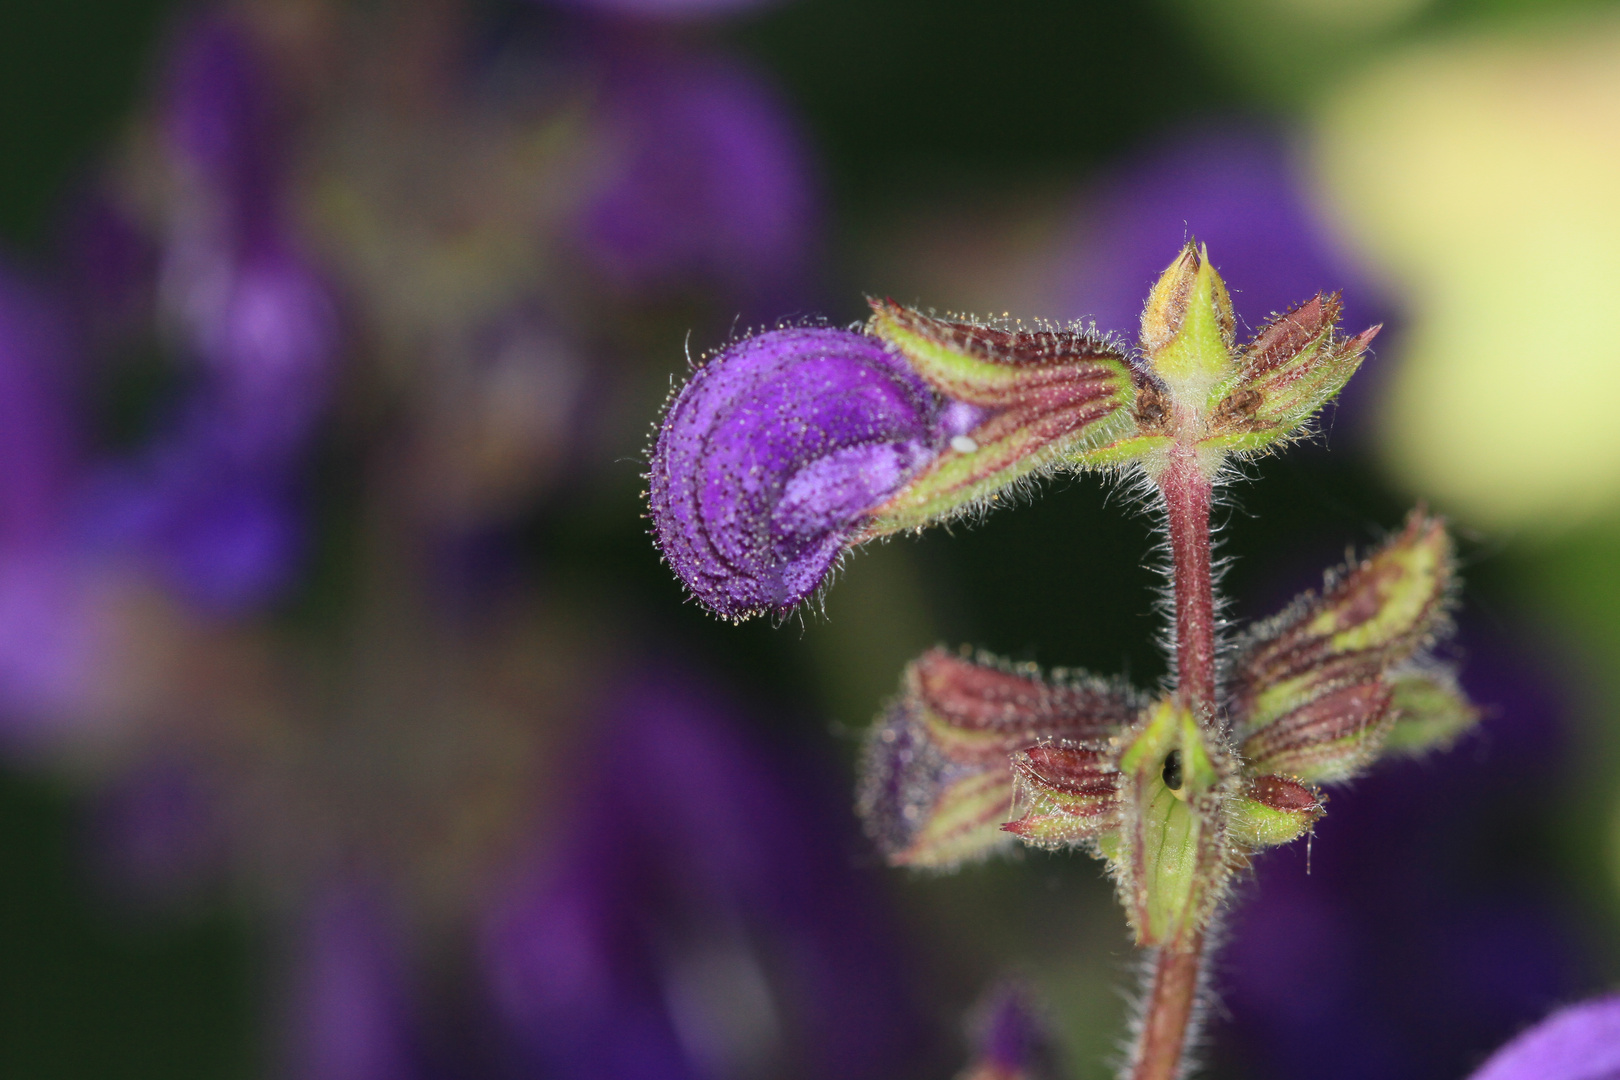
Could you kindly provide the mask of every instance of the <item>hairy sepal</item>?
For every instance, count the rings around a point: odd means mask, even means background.
[[[1320,695],[1348,685],[1371,683],[1430,644],[1448,627],[1455,583],[1453,546],[1442,522],[1419,510],[1410,514],[1403,530],[1368,557],[1327,577],[1322,593],[1304,593],[1281,614],[1256,627],[1242,644],[1233,667],[1232,710],[1240,740],[1246,739]]]
[[[1020,816],[1002,826],[1002,830],[1017,836],[1031,846],[1053,849],[1076,846],[1092,840],[1118,826],[1121,814],[1120,776],[1115,763],[1117,748],[1106,743],[1092,746],[1040,745],[1015,753],[1012,758],[1015,787],[1014,812]]]
[[[1263,450],[1302,433],[1315,415],[1335,397],[1359,367],[1379,325],[1347,339],[1339,336],[1336,323],[1343,307],[1338,294],[1320,294],[1276,317],[1262,328],[1244,350],[1235,373],[1212,393],[1209,443],[1231,452],[1245,453]]]
[[[1392,691],[1391,712],[1393,721],[1383,747],[1388,756],[1419,756],[1434,750],[1447,749],[1477,724],[1481,717],[1480,710],[1468,700],[1451,670],[1436,665],[1399,670],[1389,678]]]
[[[1016,667],[982,654],[975,657],[934,648],[907,666],[900,696],[873,728],[863,760],[859,811],[870,833],[893,864],[946,869],[985,856],[1014,839],[1000,827],[1012,816],[1016,782],[1012,759],[1022,752],[1034,753],[1039,760],[1047,747],[1102,744],[1134,718],[1138,706],[1129,691],[1117,684],[1057,672],[1045,678],[1032,666]]]
[[[947,446],[931,464],[870,515],[867,537],[923,527],[986,504],[1021,481],[1061,465],[1082,463],[1088,455],[1118,445],[1134,433],[1131,409],[1135,390],[1131,370],[1119,346],[1090,331],[1010,329],[973,322],[936,318],[885,300],[874,302],[869,331],[889,344],[942,396],[983,410],[982,420]]]
[[[1321,795],[1311,786],[1294,777],[1265,774],[1251,778],[1241,792],[1228,800],[1224,807],[1228,836],[1232,842],[1252,852],[1288,843],[1306,834],[1325,811]]]

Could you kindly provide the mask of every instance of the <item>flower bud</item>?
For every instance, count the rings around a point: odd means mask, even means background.
[[[1121,826],[1097,839],[1098,850],[1107,860],[1138,945],[1184,946],[1207,925],[1230,870],[1224,857],[1222,802],[1233,771],[1231,763],[1208,738],[1191,710],[1168,698],[1147,709],[1139,723],[1120,738]]]
[[[1369,344],[1381,327],[1373,327],[1348,340],[1338,338],[1335,325],[1342,307],[1338,294],[1320,294],[1268,322],[1244,350],[1240,366],[1229,384],[1218,390],[1211,425],[1216,443],[1231,449],[1258,449],[1300,432],[1311,418],[1340,391],[1358,368]]]
[[[1015,775],[1008,756],[1040,749],[1034,760],[1046,763],[1044,742],[1073,746],[1103,740],[1130,722],[1136,711],[1135,699],[1117,685],[1059,674],[1044,680],[1034,669],[1011,669],[984,656],[975,661],[935,648],[909,665],[903,680],[903,693],[869,735],[862,763],[858,809],[871,836],[894,864],[947,868],[984,855],[1012,841],[1001,829],[1014,804]]]
[[[1306,592],[1279,615],[1255,628],[1241,647],[1233,671],[1233,714],[1241,740],[1331,688],[1375,681],[1383,672],[1430,644],[1446,624],[1454,585],[1453,550],[1442,521],[1414,510],[1402,532],[1357,565],[1328,576],[1321,596]]]
[[[1288,843],[1305,834],[1324,813],[1322,799],[1312,788],[1296,779],[1270,774],[1254,777],[1240,794],[1229,800],[1225,806],[1228,838],[1251,851]]]
[[[1135,392],[1131,372],[1120,348],[1110,340],[1083,329],[1027,330],[936,318],[888,301],[872,301],[871,332],[892,344],[936,391],[977,411],[974,423],[954,438],[932,464],[874,514],[874,528],[881,533],[919,527],[983,502],[1020,479],[1112,446],[1135,432],[1129,408]]]
[[[1001,827],[1033,846],[1052,848],[1075,846],[1117,826],[1119,819],[1119,777],[1113,761],[1114,751],[1108,747],[1038,745],[1012,755],[1015,784],[1015,812],[1022,809],[1023,815]]]
[[[1393,720],[1384,743],[1385,754],[1416,757],[1431,750],[1448,748],[1480,719],[1480,711],[1468,701],[1451,670],[1437,667],[1400,671],[1391,678],[1392,699],[1390,709]]]
[[[1209,262],[1207,249],[1190,241],[1153,287],[1141,318],[1141,345],[1154,372],[1171,388],[1174,397],[1185,404],[1203,403],[1212,387],[1229,377],[1234,369],[1235,314],[1224,281]]]
[[[653,450],[648,479],[654,533],[668,563],[697,598],[721,616],[739,620],[767,612],[783,614],[815,591],[850,546],[897,531],[918,528],[987,504],[1009,485],[1118,442],[1134,431],[1129,405],[1134,391],[1130,371],[1119,350],[1102,338],[1078,331],[1025,332],[933,319],[891,304],[876,304],[872,335],[826,328],[780,329],[734,343],[698,369],[669,405]]]

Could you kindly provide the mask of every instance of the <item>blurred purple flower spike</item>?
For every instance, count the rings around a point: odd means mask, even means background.
[[[1620,995],[1612,995],[1562,1009],[1498,1050],[1469,1080],[1607,1080],[1620,1075]]]
[[[0,454],[7,465],[0,473],[0,738],[9,743],[32,741],[47,719],[72,715],[90,690],[91,675],[96,669],[98,626],[71,524],[82,456],[82,434],[69,406],[74,380],[71,344],[56,300],[21,279],[9,268],[0,266]]]
[[[305,915],[304,934],[290,979],[288,1007],[288,1075],[299,1080],[411,1080],[421,1074],[406,991],[405,971],[384,906],[374,891],[347,883],[331,887]]]
[[[172,149],[194,169],[204,185],[230,201],[231,215],[239,226],[250,226],[273,207],[279,167],[273,97],[264,77],[262,61],[247,31],[223,12],[211,12],[198,17],[184,32],[168,68],[162,107],[166,134]]]
[[[838,329],[800,328],[771,331],[733,344],[700,367],[667,410],[654,450],[648,476],[655,537],[671,567],[697,598],[725,618],[740,619],[766,612],[783,614],[815,591],[859,528],[862,517],[935,457],[944,438],[940,403],[928,386],[876,337]]]
[[[146,547],[181,593],[204,609],[231,615],[272,599],[291,580],[301,548],[296,478],[314,425],[329,395],[340,332],[331,290],[300,252],[286,208],[283,134],[271,75],[245,27],[218,13],[202,16],[182,35],[171,62],[162,110],[168,145],[188,194],[174,209],[163,253],[158,300],[179,332],[181,348],[201,368],[197,384],[140,458],[111,467],[99,488],[97,533],[105,543]]]
[[[609,717],[564,835],[571,839],[495,900],[483,937],[484,966],[497,1012],[526,1060],[555,1080],[642,1080],[779,1075],[792,1064],[801,1077],[878,1078],[895,1074],[915,1047],[916,1020],[907,1010],[888,928],[876,895],[851,872],[847,852],[836,843],[842,816],[830,798],[825,807],[786,789],[773,762],[743,741],[728,716],[685,678],[667,673],[636,680]]]
[[[758,77],[731,64],[691,57],[635,52],[614,58],[603,113],[602,136],[609,162],[601,191],[580,217],[580,237],[587,255],[608,278],[635,290],[682,288],[690,278],[719,286],[754,309],[793,307],[801,304],[815,230],[816,200],[811,186],[809,156],[784,107]]]
[[[53,299],[23,280],[7,267],[0,266],[0,458],[6,465],[0,472],[0,544],[7,548],[52,544],[57,538],[81,456],[81,432],[68,404],[73,385],[71,354],[60,310]]]

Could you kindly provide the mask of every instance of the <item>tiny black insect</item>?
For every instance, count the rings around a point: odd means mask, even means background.
[[[1183,781],[1182,758],[1180,749],[1170,751],[1165,759],[1162,770],[1162,779],[1166,787],[1172,791],[1177,791],[1182,787]]]

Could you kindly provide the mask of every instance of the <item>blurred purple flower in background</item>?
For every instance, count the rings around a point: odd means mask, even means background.
[[[40,718],[47,715],[79,715],[101,656],[101,642],[91,608],[95,601],[75,515],[86,425],[75,406],[83,375],[60,301],[6,266],[0,269],[0,447],[7,465],[0,480],[0,741],[18,747],[48,733]]]
[[[961,1080],[1038,1080],[1052,1075],[1051,1069],[1049,1037],[1028,989],[1017,983],[1006,983],[992,989],[976,1009],[975,1028],[976,1055],[972,1064],[961,1075]]]
[[[297,493],[306,447],[328,396],[338,344],[337,310],[329,290],[304,256],[289,214],[287,108],[273,87],[274,78],[246,28],[223,14],[205,14],[182,32],[171,59],[161,104],[162,136],[174,170],[175,197],[162,233],[156,317],[189,367],[191,387],[136,459],[113,467],[102,481],[107,542],[148,547],[178,590],[206,610],[241,613],[276,596],[292,580],[301,546]]]
[[[694,281],[710,283],[746,305],[750,315],[773,318],[802,305],[818,228],[809,154],[773,89],[734,63],[643,48],[629,51],[609,50],[597,139],[605,159],[599,187],[579,217],[579,237],[588,258],[615,286],[643,291],[689,289]]]
[[[641,673],[608,710],[573,806],[559,826],[560,845],[510,887],[486,923],[482,954],[496,1008],[526,1058],[551,1077],[599,1080],[779,1076],[874,1078],[894,1075],[918,1044],[890,928],[871,881],[851,871],[838,784],[813,795],[779,765],[744,739],[734,713],[686,674],[666,668]]]
[[[674,670],[636,680],[597,723],[602,670],[617,665],[618,610],[551,600],[521,560],[489,554],[567,485],[583,486],[640,442],[644,390],[666,376],[629,343],[671,298],[716,320],[802,307],[815,270],[817,202],[809,156],[790,115],[765,83],[732,61],[614,20],[545,21],[541,43],[517,16],[499,42],[429,4],[328,18],[249,4],[191,12],[178,26],[146,118],[69,219],[61,240],[65,299],[43,303],[20,279],[0,276],[0,436],[13,466],[0,483],[0,693],[7,741],[89,761],[88,845],[110,893],[138,903],[173,902],[220,885],[269,915],[292,946],[276,955],[278,1070],[312,1080],[404,1080],[437,1074],[455,1052],[454,1074],[481,1074],[487,1056],[582,1076],[641,1076],[749,1077],[805,1061],[805,1076],[892,1076],[916,1034],[882,900],[849,866],[844,789],[747,745],[733,713]],[[346,542],[317,635],[266,617],[311,579],[311,532],[332,529]],[[316,500],[315,452],[337,446],[349,487],[333,507]],[[489,880],[526,853],[534,872],[490,904]],[[476,1034],[445,1034],[487,996],[493,1005]],[[466,956],[465,933],[482,925],[483,953]],[[91,398],[93,375],[116,389],[109,403]]]
[[[409,1004],[412,982],[406,970],[397,928],[389,923],[387,895],[353,882],[331,884],[303,916],[285,994],[287,1073],[302,1080],[411,1080],[424,1074]]]
[[[1498,1051],[1470,1080],[1603,1080],[1620,1074],[1620,996],[1608,996],[1560,1010]]]

